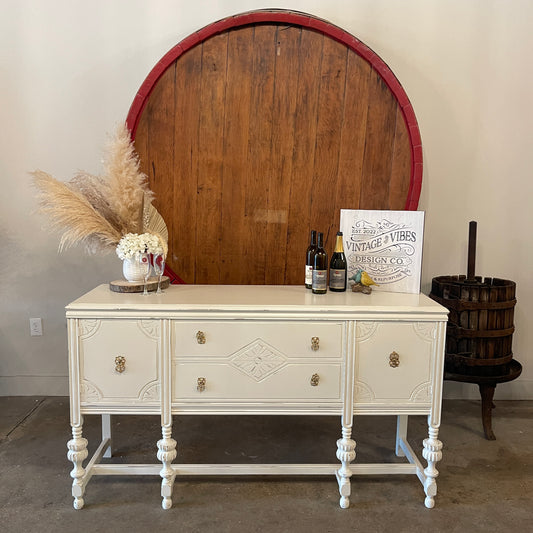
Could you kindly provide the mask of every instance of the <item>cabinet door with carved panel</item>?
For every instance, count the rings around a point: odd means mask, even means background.
[[[158,404],[160,395],[159,358],[160,320],[123,320],[107,319],[99,320],[81,319],[79,324],[80,390],[82,405],[98,405],[133,404]]]
[[[431,371],[436,355],[436,324],[431,322],[369,322],[361,321],[356,324],[355,389],[354,397],[356,406],[367,404],[377,407],[381,404],[402,407],[418,407],[431,404]]]

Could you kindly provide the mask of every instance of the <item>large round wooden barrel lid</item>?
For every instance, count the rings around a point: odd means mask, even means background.
[[[187,283],[258,284],[303,284],[305,254],[311,228],[324,232],[327,250],[331,253],[339,223],[340,209],[417,209],[422,177],[422,148],[415,115],[403,88],[389,68],[373,51],[342,29],[305,14],[283,11],[257,11],[224,19],[198,31],[170,50],[152,70],[136,95],[127,119],[144,170],[157,197],[154,203],[166,221],[169,231],[169,267]]]

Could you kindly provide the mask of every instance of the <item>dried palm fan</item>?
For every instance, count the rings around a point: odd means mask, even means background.
[[[34,185],[39,189],[40,211],[51,218],[53,228],[64,230],[60,242],[59,251],[76,244],[84,245],[86,250],[91,253],[99,252],[104,253],[114,249],[124,234],[151,232],[159,237],[166,255],[168,248],[168,232],[165,222],[152,204],[154,195],[148,186],[147,176],[140,171],[138,157],[136,153],[127,127],[122,123],[117,129],[114,137],[108,147],[104,165],[104,177],[95,176],[85,172],[79,172],[68,182],[60,182],[45,172],[38,170],[32,173]]]
[[[164,220],[160,213],[157,210],[151,203],[145,203],[145,206],[143,210],[143,232],[151,233],[159,237],[160,241],[162,242],[164,255],[167,256],[168,250],[168,229]]]

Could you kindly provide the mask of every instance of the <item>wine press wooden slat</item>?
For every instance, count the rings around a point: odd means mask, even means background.
[[[452,372],[474,375],[482,371],[485,376],[498,375],[503,371],[500,365],[509,364],[512,358],[512,343],[514,308],[516,303],[514,282],[497,278],[486,278],[476,277],[473,281],[464,276],[441,276],[433,279],[431,297],[448,308],[450,312],[447,332],[446,359],[447,368]]]

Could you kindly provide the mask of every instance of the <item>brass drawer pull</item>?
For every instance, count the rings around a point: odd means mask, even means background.
[[[315,337],[317,336],[311,338],[311,347],[313,351],[317,351],[319,348],[319,337]]]
[[[202,377],[199,377],[197,380],[197,389],[200,393],[201,392],[205,391],[206,385],[206,378]]]
[[[394,351],[389,355],[389,365],[393,368],[395,368],[399,366],[400,362],[400,357],[398,353]]]
[[[199,330],[196,334],[196,337],[198,344],[205,344],[206,342],[206,337],[204,332],[200,331]]]
[[[115,371],[119,373],[123,373],[125,370],[126,362],[126,358],[123,356],[118,356],[116,357],[115,358]]]
[[[311,386],[318,386],[320,378],[318,374],[316,373],[312,375],[310,381]]]

